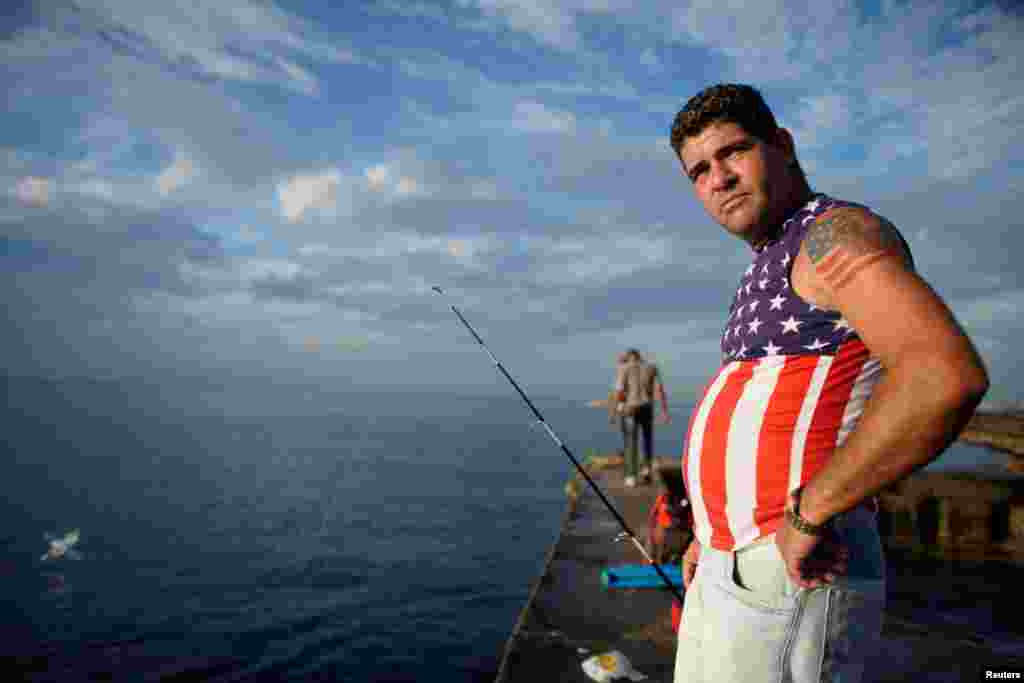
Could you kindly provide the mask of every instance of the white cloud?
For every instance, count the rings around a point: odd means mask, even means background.
[[[118,197],[115,192],[114,184],[107,179],[99,178],[90,178],[73,186],[74,190],[84,195],[96,197],[109,202],[115,201]]]
[[[416,179],[408,177],[401,177],[398,182],[395,188],[396,193],[401,196],[407,196],[421,193],[420,192],[420,187]]]
[[[156,183],[157,190],[161,196],[166,196],[186,183],[195,175],[195,169],[192,160],[179,154],[172,163],[157,176]]]
[[[238,264],[238,273],[243,281],[248,282],[267,279],[293,280],[306,271],[303,265],[297,262],[285,259],[251,259],[243,261]]]
[[[650,69],[657,71],[661,70],[663,66],[654,49],[648,46],[639,56],[639,62]]]
[[[549,285],[570,285],[606,283],[615,278],[648,268],[664,265],[672,255],[668,238],[625,235],[620,235],[612,239],[602,235],[574,239],[528,238],[524,240],[538,262],[535,277],[538,282]]]
[[[355,282],[332,286],[327,288],[328,293],[338,296],[343,296],[363,294],[393,294],[396,290],[396,283],[389,281],[367,281],[363,282]],[[356,311],[351,311],[345,317],[350,320],[359,320],[377,317]]]
[[[115,35],[120,43],[128,45],[132,51],[153,54],[168,62],[193,68],[205,74],[236,81],[272,83],[310,96],[319,92],[319,79],[287,57],[289,53],[329,62],[369,63],[352,52],[318,37],[313,24],[271,5],[240,0],[231,2],[159,3],[141,3],[128,0],[96,0],[79,16],[79,21],[87,20],[95,23],[99,31]]]
[[[219,326],[233,326],[246,323],[264,327],[277,328],[288,325],[297,320],[310,319],[322,313],[322,304],[318,302],[299,302],[295,301],[256,299],[250,291],[235,290],[213,294],[200,298],[190,298],[164,293],[158,293],[136,297],[135,304],[144,310],[168,310],[189,315]]]
[[[483,267],[483,257],[489,254],[497,252],[503,245],[494,235],[477,235],[479,236],[451,238],[447,240],[446,251],[449,256],[465,267],[474,268]]]
[[[336,169],[319,173],[296,175],[279,184],[277,192],[281,212],[288,222],[293,223],[301,220],[309,210],[332,210],[337,208],[337,197],[340,174]]]
[[[292,62],[278,57],[275,61],[278,65],[291,79],[291,80],[300,91],[308,95],[316,95],[319,91],[320,87],[318,79],[307,70]]]
[[[390,195],[399,197],[422,196],[435,193],[436,188],[428,188],[423,181],[418,178],[421,173],[402,172],[398,166],[410,164],[416,166],[422,166],[418,161],[410,157],[403,162],[383,163],[375,165],[366,169],[363,174],[368,188],[373,191],[386,193]]]
[[[44,207],[48,205],[50,200],[52,181],[47,178],[28,176],[19,180],[15,186],[14,191],[16,198],[23,203],[31,206]]]
[[[851,120],[851,104],[843,95],[835,93],[828,93],[820,95],[802,97],[797,115],[797,123],[794,127],[793,134],[798,149],[812,149],[821,148],[834,139],[848,134]]]
[[[598,96],[626,101],[643,102],[645,106],[651,106],[652,98],[646,93],[638,91],[636,86],[620,78],[613,80],[611,75],[603,74],[601,78],[589,82],[571,81],[542,81],[529,84],[529,90],[534,91],[542,90],[566,96]]]
[[[990,327],[1001,329],[1024,318],[1024,290],[1007,290],[966,302],[957,301],[953,306],[958,313],[958,317],[963,321],[965,325],[975,329],[982,329]]]
[[[512,29],[530,34],[540,42],[565,51],[575,49],[581,41],[575,26],[575,19],[571,10],[561,3],[538,0],[458,0],[462,6],[475,6],[489,19],[500,19]]]
[[[299,250],[301,254],[307,256],[314,255],[329,258],[340,258],[355,259],[370,264],[394,264],[411,255],[435,254],[446,260],[451,259],[465,267],[476,268],[482,267],[484,257],[497,251],[504,243],[492,234],[465,236],[425,235],[410,231],[396,231],[375,234],[366,243],[348,243],[343,246],[330,246],[322,244],[307,245]],[[430,292],[430,287],[421,275],[410,275],[405,278],[405,284],[400,285],[397,280],[390,281],[389,288],[400,289],[404,292]],[[328,289],[338,295],[356,290],[365,291],[366,284],[335,285]]]
[[[316,243],[312,244],[305,244],[299,248],[299,254],[305,256],[322,256],[330,253],[330,248],[328,245],[321,243]]]
[[[366,179],[369,187],[373,190],[377,190],[382,189],[388,183],[391,173],[387,164],[380,164],[366,169],[364,173]]]
[[[242,225],[234,235],[234,239],[243,244],[255,244],[264,240],[265,236],[263,233],[252,228],[252,226],[246,225]]]
[[[576,116],[571,112],[550,108],[536,101],[527,100],[518,102],[515,107],[516,118],[513,124],[520,130],[537,133],[572,133],[576,128]]]

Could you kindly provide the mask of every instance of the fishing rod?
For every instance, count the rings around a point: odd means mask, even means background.
[[[487,346],[471,325],[454,305],[449,303],[449,307],[470,332],[492,361],[523,399],[551,438],[565,454],[622,527],[623,531],[618,540],[623,535],[630,540],[653,567],[666,585],[670,589],[681,606],[683,602],[683,596],[658,564],[653,560],[626,521],[597,485],[563,442],[557,436],[525,393]],[[445,293],[438,285],[431,288],[443,297]]]

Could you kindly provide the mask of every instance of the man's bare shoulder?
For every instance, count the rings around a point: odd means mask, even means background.
[[[826,212],[816,219],[804,238],[802,246],[812,264],[817,265],[823,261],[825,257],[836,249],[841,248],[851,258],[882,252],[896,252],[900,254],[907,265],[911,265],[910,256],[896,227],[887,219],[861,206],[843,206]]]

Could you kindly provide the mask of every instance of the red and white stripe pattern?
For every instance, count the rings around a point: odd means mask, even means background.
[[[691,419],[683,462],[683,472],[692,505],[696,536],[701,544],[732,552],[774,532],[781,524],[788,492],[813,477],[854,429],[881,374],[881,366],[858,337],[845,339],[835,354],[772,355],[748,361],[734,360],[722,366],[707,388]]]

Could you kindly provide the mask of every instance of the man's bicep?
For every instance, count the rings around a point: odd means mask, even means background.
[[[926,354],[933,357],[962,358],[976,358],[976,354],[969,340],[960,328],[951,311],[934,290],[896,255],[884,254],[870,259],[839,287],[832,290],[832,301],[869,349],[886,366],[891,366],[915,354]]]

